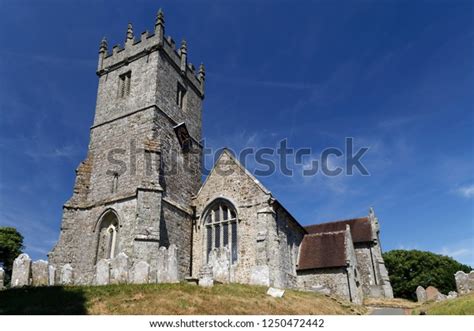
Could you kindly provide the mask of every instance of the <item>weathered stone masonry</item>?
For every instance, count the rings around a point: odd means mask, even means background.
[[[168,247],[172,241],[177,245],[180,279],[189,274],[190,263],[192,211],[189,206],[191,197],[195,195],[200,186],[201,144],[201,103],[204,96],[204,67],[196,74],[192,65],[187,60],[187,48],[185,40],[177,52],[174,48],[174,40],[164,37],[164,15],[160,12],[157,16],[154,34],[143,33],[139,40],[135,40],[131,24],[127,30],[125,47],[114,46],[110,55],[105,39],[100,44],[98,69],[99,83],[94,123],[91,128],[89,149],[86,160],[78,167],[73,197],[64,205],[63,218],[59,242],[49,255],[50,263],[58,268],[65,264],[72,264],[75,269],[76,283],[92,283],[96,263],[102,258],[110,258],[122,251],[128,255],[132,262],[145,261],[154,269],[160,246]],[[179,106],[175,99],[179,88],[185,88],[185,94]],[[188,142],[193,147],[189,150],[183,149],[183,133]],[[181,130],[178,137],[176,129]]]
[[[237,161],[228,150],[224,150],[205,182],[201,186],[201,127],[205,74],[203,64],[197,71],[189,61],[187,45],[184,40],[177,51],[173,39],[164,35],[164,14],[158,11],[153,35],[145,32],[135,40],[132,24],[128,25],[124,47],[114,46],[110,53],[105,39],[100,43],[97,73],[99,80],[94,122],[90,131],[90,141],[86,158],[77,168],[73,196],[65,203],[59,241],[49,255],[49,264],[37,263],[33,264],[33,280],[22,273],[16,273],[18,286],[34,285],[53,284],[89,284],[174,282],[180,280],[198,281],[202,286],[212,286],[214,281],[243,283],[332,293],[357,303],[365,296],[392,296],[390,284],[381,254],[378,223],[372,210],[367,218],[303,227],[265,187]],[[20,262],[31,269],[31,261],[23,257]]]

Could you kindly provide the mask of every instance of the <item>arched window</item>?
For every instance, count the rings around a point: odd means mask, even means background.
[[[231,262],[234,263],[237,261],[237,216],[235,208],[230,203],[222,199],[220,199],[212,203],[205,214],[205,221],[206,255],[208,260],[210,252],[215,248],[228,247],[231,253]]]
[[[118,240],[118,231],[119,227],[118,220],[117,216],[114,211],[110,210],[105,213],[101,218],[99,226],[98,236],[98,240],[97,255],[96,261],[103,259],[110,259],[115,257],[117,252]]]

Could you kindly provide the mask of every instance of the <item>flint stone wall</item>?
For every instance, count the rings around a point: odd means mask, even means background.
[[[350,299],[350,293],[348,285],[347,277],[346,268],[342,267],[340,268],[332,268],[303,271],[298,271],[298,287],[302,289],[311,291],[315,286],[318,287],[319,286],[324,287],[330,290],[331,294],[338,296],[345,299],[349,301]]]
[[[197,277],[202,267],[207,264],[204,217],[207,207],[217,199],[223,198],[229,201],[236,210],[238,219],[237,226],[237,261],[229,267],[230,275],[225,272],[222,276],[226,282],[229,277],[231,282],[250,284],[269,285],[279,288],[294,287],[296,280],[296,267],[298,250],[304,231],[284,209],[270,203],[271,193],[267,190],[254,178],[245,171],[228,151],[223,151],[214,169],[206,180],[199,193],[194,200],[193,204],[196,208],[196,213],[199,218],[193,230],[193,277]],[[222,269],[220,265],[216,269]],[[228,269],[226,265],[223,269]]]

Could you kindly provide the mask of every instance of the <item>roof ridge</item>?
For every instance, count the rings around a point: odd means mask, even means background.
[[[303,226],[306,228],[314,226],[324,225],[325,224],[338,223],[351,221],[362,220],[369,220],[369,217],[367,216],[363,216],[365,217],[358,217],[346,219],[332,221],[328,221],[320,223],[317,223]]]
[[[328,235],[343,234],[347,231],[343,230],[339,230],[341,231],[330,231],[326,232],[314,233],[305,234],[305,237],[312,237]]]

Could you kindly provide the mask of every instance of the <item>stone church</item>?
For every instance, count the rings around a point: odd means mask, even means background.
[[[150,265],[150,282],[159,282],[161,265],[157,261],[162,251],[172,247],[176,254],[177,276],[180,281],[193,281],[206,274],[221,282],[232,282],[328,292],[359,304],[364,297],[392,297],[392,290],[381,252],[378,220],[371,208],[367,217],[306,226],[301,225],[269,191],[227,150],[223,151],[204,183],[201,179],[202,151],[201,139],[202,103],[204,98],[205,70],[202,64],[197,70],[188,60],[188,52],[185,40],[177,50],[173,38],[165,36],[165,20],[161,9],[157,15],[153,33],[143,32],[137,39],[129,23],[124,46],[113,46],[111,53],[104,38],[100,45],[97,72],[99,81],[95,114],[86,158],[77,168],[73,196],[64,204],[60,238],[49,255],[49,263],[57,269],[67,264],[74,268],[74,284],[94,284],[99,261],[112,259],[122,252],[128,256],[130,267],[144,261]]]

